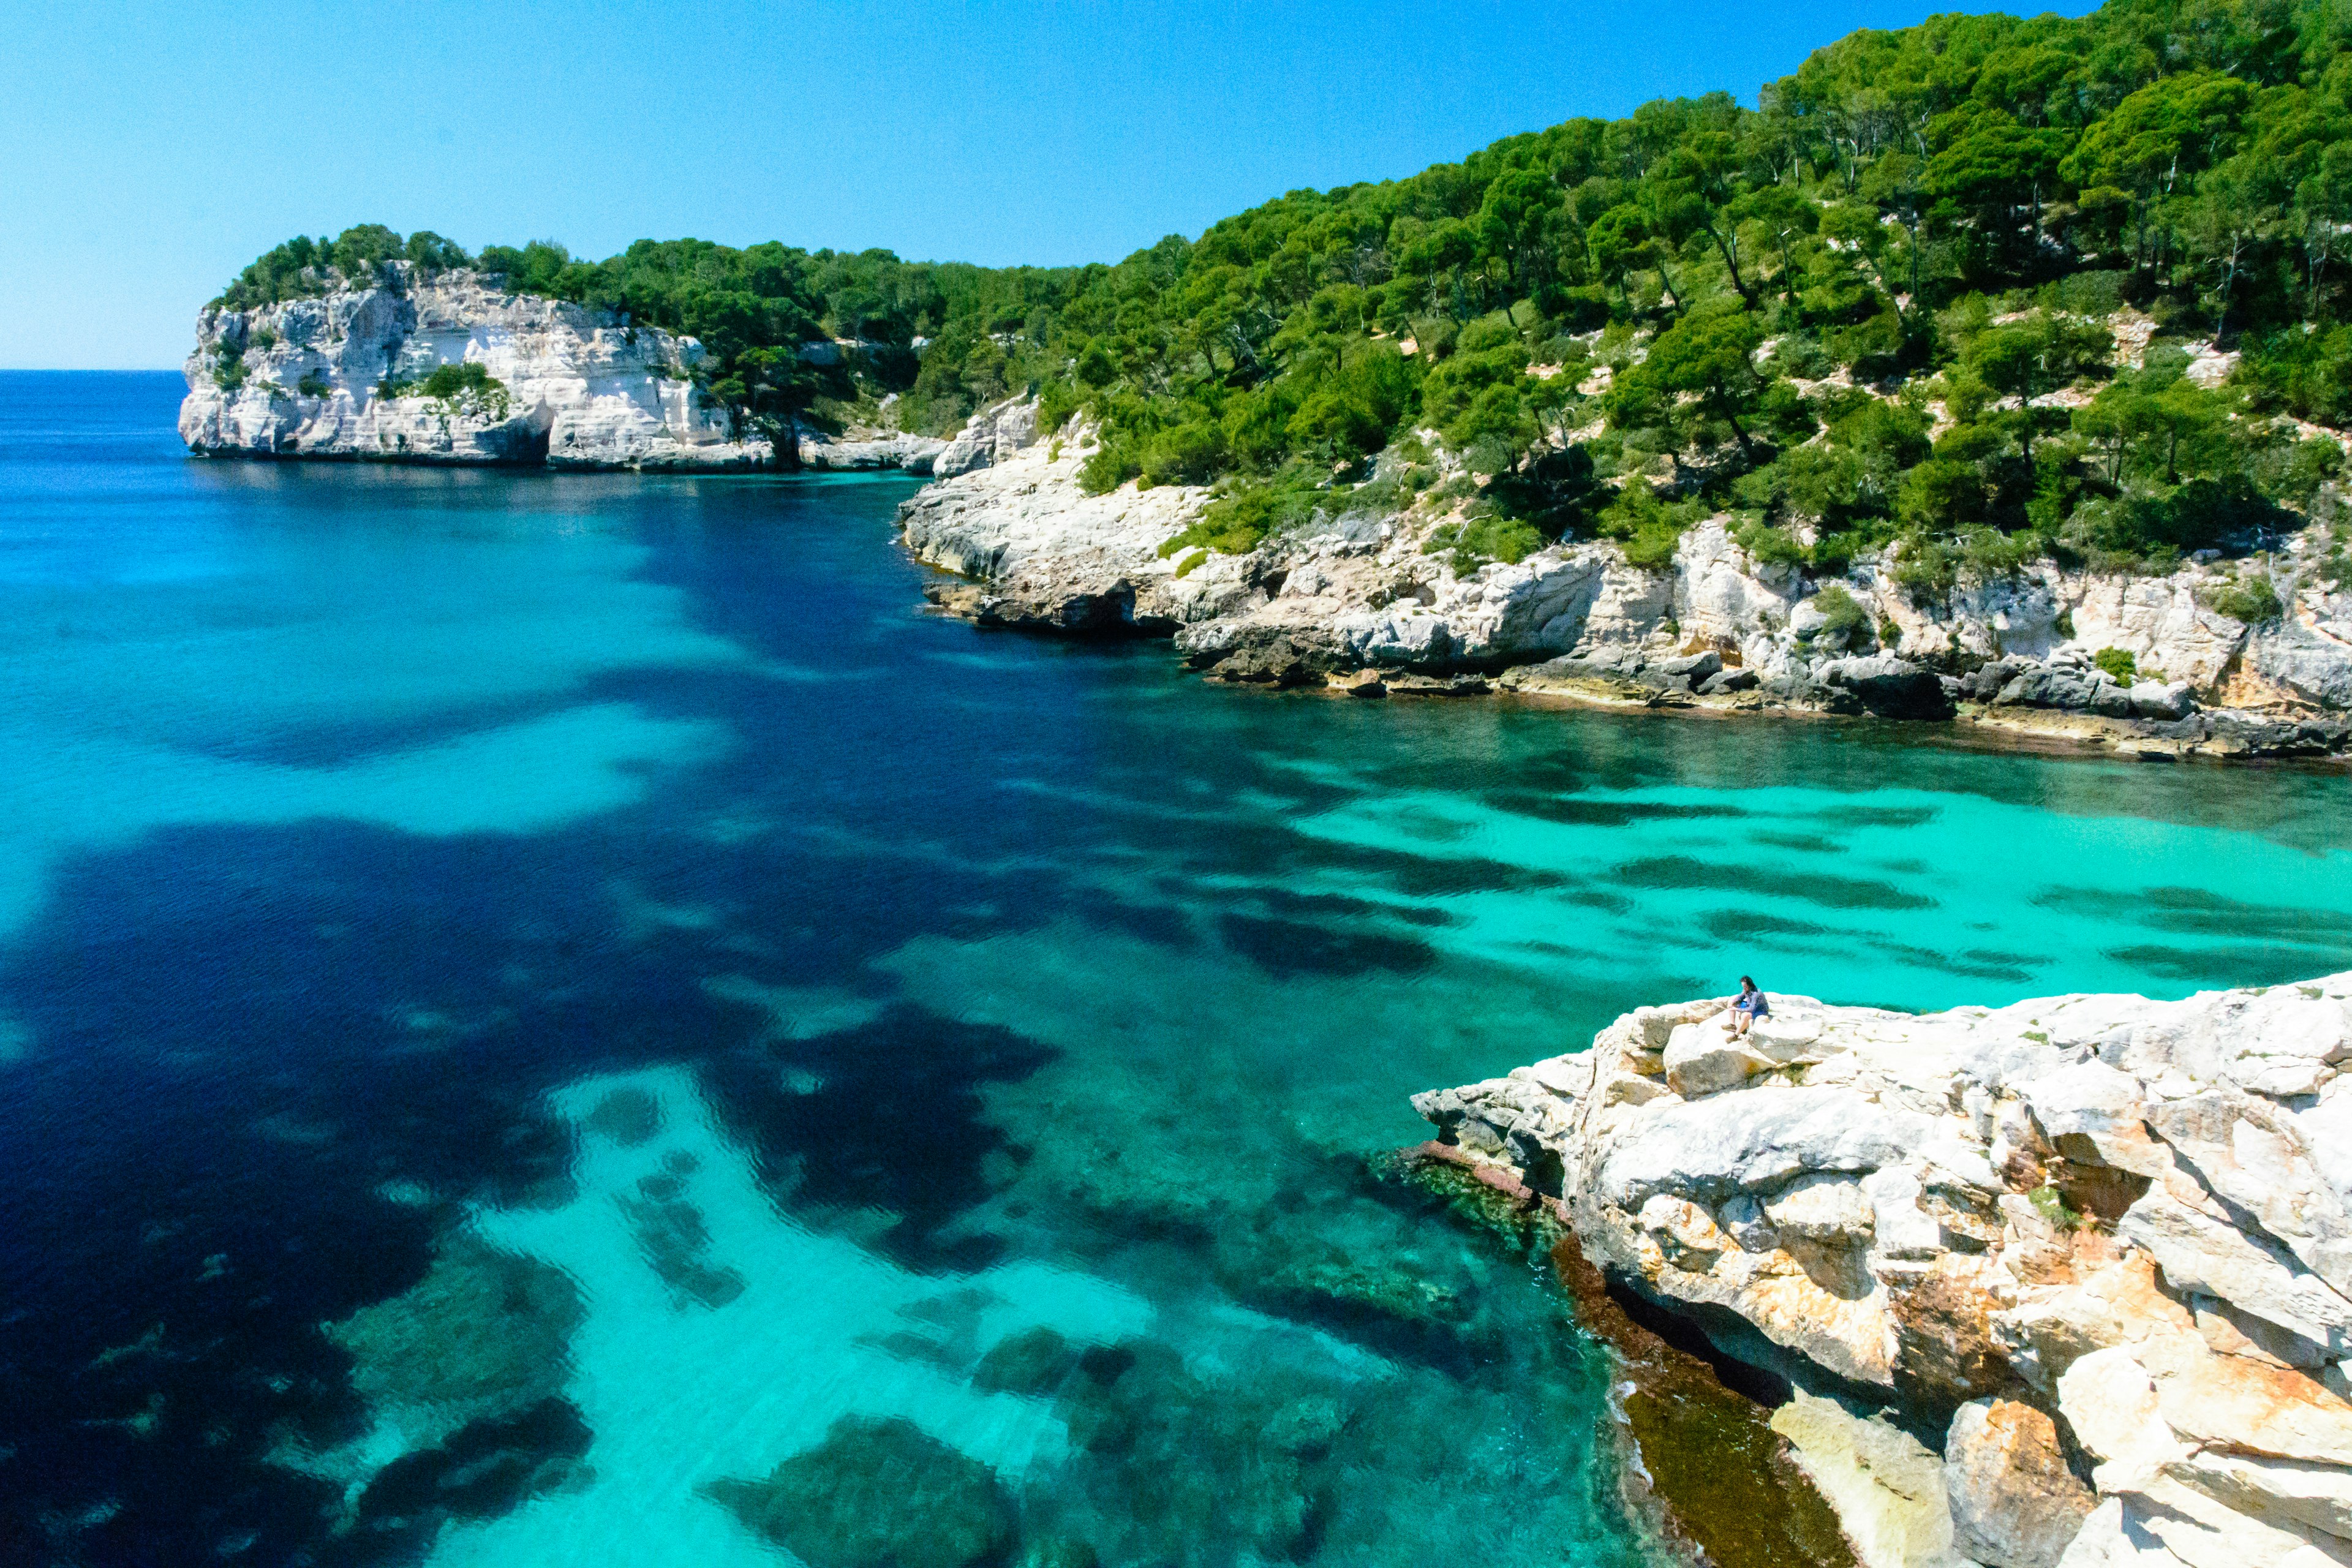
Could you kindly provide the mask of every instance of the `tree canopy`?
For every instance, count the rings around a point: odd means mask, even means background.
[[[2090,17],[1939,15],[1910,29],[1858,31],[1818,51],[1746,109],[1726,93],[1647,103],[1622,121],[1579,120],[1506,140],[1407,179],[1291,194],[1107,266],[997,268],[904,261],[893,255],[649,240],[593,263],[545,240],[471,258],[513,289],[573,300],[701,338],[709,392],[742,413],[898,395],[907,425],[941,430],[992,398],[1034,391],[1048,428],[1084,410],[1096,428],[1087,483],[1216,483],[1222,493],[1195,542],[1232,549],[1374,477],[1367,460],[1428,428],[1483,480],[1479,504],[1536,540],[1576,531],[1669,541],[1679,519],[1729,508],[1759,553],[1829,567],[1895,538],[1917,588],[2044,550],[2161,560],[2310,501],[2331,460],[2280,421],[2342,422],[2351,411],[2352,13],[2338,0],[2114,0]],[[405,258],[428,270],[467,259],[447,241],[368,226],[280,247],[246,270],[222,301],[247,305]],[[793,350],[820,335],[853,344],[837,384],[811,387]],[[2226,386],[2186,375],[2182,343],[2213,339],[2243,357]],[[2112,325],[2145,317],[2146,353],[2119,354]]]

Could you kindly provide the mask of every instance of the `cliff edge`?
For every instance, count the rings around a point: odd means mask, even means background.
[[[1439,1132],[1433,1153],[1486,1169],[1564,1216],[1586,1256],[1637,1299],[1701,1328],[1723,1353],[1789,1376],[1796,1392],[1771,1419],[1841,1517],[1864,1563],[2006,1568],[2313,1568],[2352,1562],[2352,973],[2294,985],[2200,994],[2179,1003],[2083,994],[1919,1016],[1783,996],[1745,1038],[1729,1033],[1727,998],[1637,1009],[1598,1033],[1590,1049],[1413,1100]]]

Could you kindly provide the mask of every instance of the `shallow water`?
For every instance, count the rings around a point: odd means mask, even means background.
[[[1104,1562],[1639,1563],[1650,1556],[1615,1505],[1600,1362],[1543,1275],[1372,1158],[1420,1135],[1403,1097],[1575,1047],[1622,1009],[1735,983],[1910,1008],[2102,987],[2171,994],[2352,968],[2342,776],[1975,753],[1863,725],[1543,712],[1487,703],[1356,703],[1215,690],[1172,671],[1162,649],[1056,647],[926,617],[889,525],[902,480],[643,479],[190,462],[171,435],[176,377],[0,375],[0,1559],[68,1563],[786,1563],[740,1499],[845,1417],[907,1417],[934,1457],[892,1528],[952,1511],[966,1455],[1025,1549],[1087,1542]],[[880,1462],[869,1425],[825,1450],[851,1468]]]

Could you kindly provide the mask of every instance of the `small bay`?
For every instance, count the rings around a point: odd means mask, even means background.
[[[0,374],[0,1546],[27,1561],[710,1564],[788,1562],[749,1498],[805,1521],[794,1457],[931,1456],[893,1530],[966,1510],[1046,1561],[1376,1563],[1629,1564],[1659,1560],[1620,1503],[1605,1362],[1545,1268],[1388,1171],[1381,1156],[1423,1135],[1404,1097],[1578,1047],[1622,1010],[1738,984],[1911,1009],[2110,988],[2168,995],[2352,969],[2344,775],[1965,751],[1890,725],[1566,712],[1473,700],[1354,702],[1210,689],[1156,647],[1032,641],[928,616],[892,521],[908,480],[653,478],[189,460],[172,433],[177,376]]]

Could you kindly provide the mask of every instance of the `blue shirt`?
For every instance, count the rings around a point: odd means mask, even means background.
[[[1770,1015],[1765,994],[1759,990],[1744,993],[1733,1003],[1733,1010],[1748,1014],[1752,1016],[1763,1016]]]

